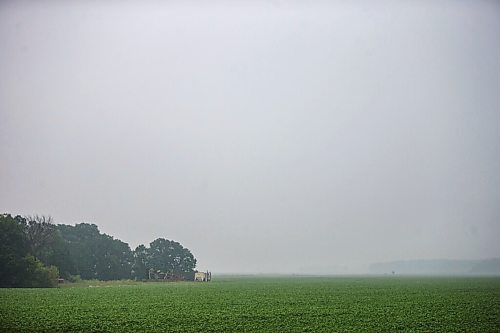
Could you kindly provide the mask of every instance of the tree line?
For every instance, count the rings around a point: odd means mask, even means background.
[[[127,243],[101,232],[96,224],[82,223],[73,225],[55,224],[50,217],[40,216],[13,216],[9,214],[0,214],[0,287],[50,287],[56,285],[58,279],[73,281],[81,279],[115,280],[124,279],[162,279],[193,280],[196,260],[190,250],[183,247],[180,243],[162,238],[156,239],[147,246],[139,245],[133,252]]]

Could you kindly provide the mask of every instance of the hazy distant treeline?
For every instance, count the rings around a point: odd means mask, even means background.
[[[0,214],[0,287],[45,287],[54,286],[60,277],[68,280],[89,279],[110,280],[123,279],[148,279],[168,276],[180,279],[193,279],[196,260],[190,251],[177,242],[159,238],[150,243],[149,247],[140,244],[133,252],[127,243],[100,232],[95,224],[82,223],[74,225],[53,224],[51,218],[36,216],[30,217],[14,216],[7,214]]]
[[[417,275],[421,274],[432,275],[500,275],[500,258],[494,258],[496,259],[474,260],[419,260],[397,261],[374,264],[370,266],[370,272],[380,274],[393,274],[391,273],[400,274]]]

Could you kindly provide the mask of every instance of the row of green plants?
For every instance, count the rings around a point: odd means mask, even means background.
[[[144,280],[167,276],[189,280],[193,279],[196,260],[191,251],[177,242],[163,238],[157,238],[147,246],[141,245],[134,250],[126,243],[109,235],[100,232],[96,224],[82,223],[73,225],[55,224],[50,217],[40,216],[13,216],[9,214],[0,214],[0,287],[53,287],[63,280],[71,282],[94,279],[105,281],[127,279]]]

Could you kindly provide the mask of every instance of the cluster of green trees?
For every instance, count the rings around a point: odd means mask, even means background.
[[[127,243],[100,232],[95,224],[82,223],[74,225],[54,224],[50,217],[38,216],[13,216],[9,214],[0,214],[0,287],[46,287],[55,286],[59,277],[67,280],[86,279],[111,280],[126,279],[155,279],[160,278],[193,279],[196,260],[190,251],[177,242],[159,238],[150,243],[150,248],[140,244],[133,252]]]

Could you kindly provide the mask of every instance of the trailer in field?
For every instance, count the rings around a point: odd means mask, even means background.
[[[207,282],[211,281],[211,272],[207,271],[205,272],[195,272],[194,281],[201,282]]]

